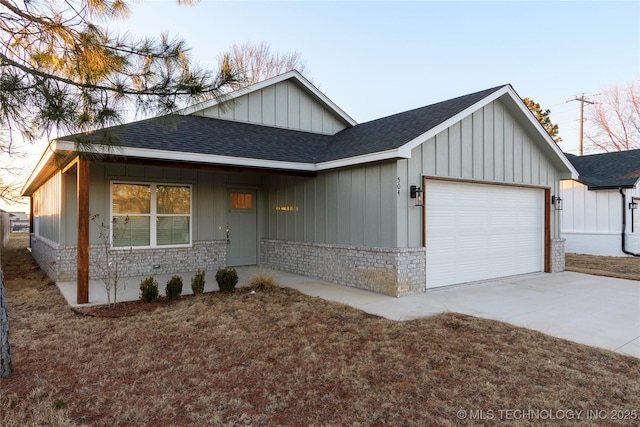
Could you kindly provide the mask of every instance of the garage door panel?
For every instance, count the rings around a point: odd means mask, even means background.
[[[425,193],[427,264],[427,288],[539,271],[543,270],[544,246],[544,190],[531,188],[428,180]]]

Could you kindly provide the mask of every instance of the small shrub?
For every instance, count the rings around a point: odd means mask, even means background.
[[[205,285],[205,271],[203,270],[198,269],[195,276],[192,278],[191,283],[191,287],[194,295],[198,295],[203,294]]]
[[[248,286],[250,290],[260,292],[273,292],[280,289],[280,285],[275,275],[271,273],[261,271],[251,276],[248,282]]]
[[[53,402],[52,407],[55,409],[61,409],[65,407],[66,405],[66,403],[61,399],[57,399]]]
[[[219,269],[216,274],[216,281],[218,284],[220,290],[224,292],[232,292],[234,289],[238,281],[238,277],[237,272],[234,268],[225,268],[223,269]]]
[[[140,286],[140,298],[143,302],[148,303],[155,301],[158,297],[159,293],[158,288],[158,284],[154,277],[151,276],[142,280]]]
[[[183,282],[181,276],[174,276],[170,279],[169,279],[166,285],[165,292],[168,298],[172,300],[178,299],[182,292],[183,286]]]

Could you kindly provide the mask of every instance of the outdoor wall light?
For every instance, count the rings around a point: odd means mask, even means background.
[[[410,198],[412,199],[416,199],[415,207],[416,206],[423,206],[423,195],[424,191],[419,187],[413,185],[411,186],[410,187]]]
[[[555,210],[562,210],[562,203],[563,199],[558,196],[553,195],[551,199],[551,203],[555,206]]]
[[[638,208],[638,204],[635,200],[631,199],[633,200],[628,204],[629,209],[633,211],[634,210]],[[632,214],[631,217],[631,231],[633,234],[634,230],[634,219],[635,215]]]

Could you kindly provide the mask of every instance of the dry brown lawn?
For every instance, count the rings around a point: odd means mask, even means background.
[[[640,259],[635,257],[617,257],[599,256],[576,254],[566,254],[566,270],[589,274],[636,280],[640,280]]]
[[[151,310],[137,311],[134,304],[124,305],[120,317],[87,316],[74,312],[33,263],[25,248],[26,240],[13,238],[4,255],[14,373],[0,382],[0,425],[5,426],[277,426],[352,426],[565,425],[638,425],[640,416],[640,360],[569,342],[499,322],[451,313],[414,321],[400,322],[379,318],[346,306],[303,295],[285,288],[268,293],[215,293],[154,306]]]

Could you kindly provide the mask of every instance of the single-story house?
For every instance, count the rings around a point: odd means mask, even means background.
[[[640,200],[640,150],[625,151],[579,156],[567,154],[568,159],[579,173],[580,178],[561,182],[561,194],[564,201],[564,208],[562,212],[562,236],[566,241],[566,253],[588,254],[606,256],[625,256],[640,255],[640,214],[638,209]]]
[[[29,227],[30,221],[29,223],[28,215],[24,212],[9,212],[11,228],[11,232],[29,232]]]
[[[357,123],[295,70],[232,93],[224,103],[209,101],[191,107],[177,114],[144,120],[92,132],[53,139],[21,192],[31,198],[33,224],[31,246],[35,259],[53,280],[78,280],[79,302],[85,301],[84,286],[97,272],[93,265],[103,257],[99,228],[88,220],[97,213],[110,226],[110,245],[113,253],[126,253],[126,263],[119,266],[121,275],[137,276],[256,264],[396,296],[420,293],[428,288],[533,272],[555,272],[564,270],[564,248],[560,227],[560,214],[552,203],[560,192],[560,180],[578,178],[575,169],[508,84],[361,124]]]

